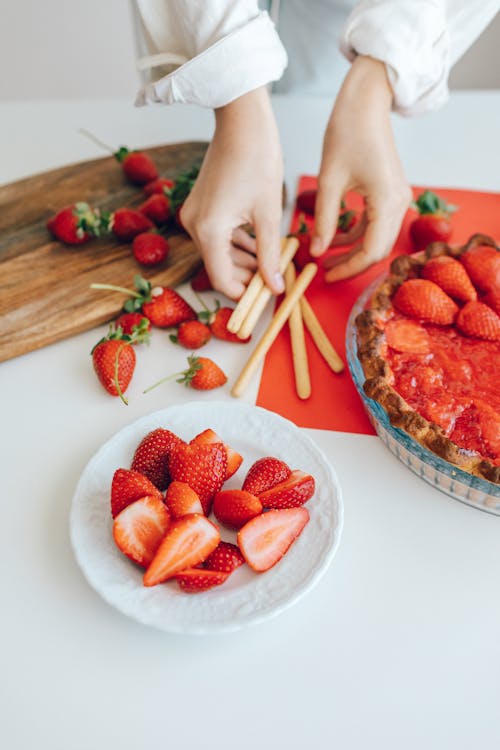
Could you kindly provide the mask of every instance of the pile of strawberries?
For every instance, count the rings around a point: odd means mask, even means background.
[[[397,311],[412,319],[441,326],[454,326],[462,335],[492,341],[500,341],[500,253],[496,247],[490,244],[478,244],[472,246],[457,258],[445,255],[430,258],[421,269],[420,277],[408,279],[399,286],[391,300]],[[425,334],[416,326],[414,336],[407,321],[395,320],[386,327],[386,336],[391,346],[402,351],[415,351],[425,345]]]
[[[144,586],[152,586],[174,579],[184,592],[197,593],[224,583],[235,569],[246,563],[257,573],[269,570],[281,559],[302,531],[310,517],[304,505],[315,493],[315,479],[301,470],[291,470],[284,461],[273,457],[262,457],[251,466],[240,489],[223,489],[223,484],[237,472],[244,458],[226,443],[212,429],[206,429],[187,443],[168,429],[157,428],[146,435],[136,448],[130,469],[120,468],[115,471],[111,487],[111,507],[114,541],[123,554],[145,570],[143,580]],[[236,543],[222,541],[218,523],[237,532]]]
[[[138,263],[144,266],[156,266],[167,258],[169,251],[168,241],[161,233],[171,219],[175,219],[181,229],[180,210],[196,179],[199,169],[195,166],[172,180],[159,176],[157,167],[149,155],[139,151],[131,151],[125,147],[121,147],[114,154],[129,182],[143,188],[145,199],[137,209],[122,206],[111,212],[102,212],[85,202],[79,202],[65,207],[48,220],[47,228],[54,237],[68,245],[81,245],[97,237],[111,235],[121,242],[132,243],[132,251]]]

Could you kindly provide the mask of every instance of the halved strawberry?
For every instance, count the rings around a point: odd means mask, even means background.
[[[216,526],[204,516],[199,514],[190,514],[172,522],[145,574],[143,580],[145,586],[152,586],[165,581],[184,569],[193,567],[204,561],[217,546],[220,540],[220,535]]]
[[[227,455],[223,443],[205,444],[193,443],[187,444],[178,444],[172,448],[169,463],[169,470],[171,479],[187,483],[198,495],[205,514],[209,515],[214,494],[219,491],[225,479],[227,467]]]
[[[430,352],[430,345],[428,333],[422,325],[415,321],[406,319],[389,320],[385,328],[385,335],[388,346],[400,352],[419,354],[425,354]]]
[[[245,478],[242,489],[258,496],[283,481],[291,474],[291,470],[285,462],[274,457],[263,457],[255,462],[250,468]]]
[[[244,458],[235,450],[221,439],[213,430],[209,428],[198,434],[190,443],[210,444],[217,443],[222,443],[226,451],[227,457],[227,467],[225,481],[237,472]]]
[[[451,297],[461,302],[473,301],[477,300],[477,293],[464,267],[459,261],[452,257],[444,255],[432,258],[423,266],[421,274],[422,278],[432,281]]]
[[[137,447],[132,460],[131,469],[139,472],[145,475],[158,489],[162,490],[166,489],[170,480],[169,471],[169,462],[170,454],[174,446],[184,443],[179,437],[169,430],[161,428],[157,428],[146,435]]]
[[[263,506],[259,498],[247,491],[234,489],[217,492],[214,498],[213,507],[214,514],[218,521],[231,528],[239,529],[248,521],[262,512]]]
[[[494,341],[500,341],[500,317],[487,305],[481,302],[468,302],[460,311],[457,317],[456,323],[457,329],[467,336],[476,337],[482,339]]]
[[[246,561],[252,569],[258,572],[263,572],[271,568],[280,560],[300,534],[309,520],[309,514],[306,508],[301,507],[278,510],[271,510],[256,517],[248,522],[238,533],[237,539],[238,545]]]
[[[118,468],[114,473],[111,486],[111,496],[110,500],[112,517],[114,518],[125,508],[132,503],[146,496],[154,496],[163,501],[162,494],[147,477],[138,472],[122,468]]]
[[[156,496],[146,496],[129,505],[115,518],[113,526],[113,538],[119,549],[129,558],[143,567],[148,567],[153,559],[158,548],[167,531],[170,521],[170,515],[163,501]]]
[[[196,568],[188,568],[175,575],[175,579],[178,583],[181,589],[186,593],[199,593],[207,590],[215,586],[220,585],[226,581],[230,574],[229,572]]]
[[[458,306],[442,289],[433,282],[425,279],[410,279],[402,283],[394,295],[392,301],[398,311],[410,317],[439,325],[451,325],[458,311]]]
[[[168,486],[165,497],[165,502],[173,518],[176,519],[186,515],[196,513],[203,514],[203,509],[198,495],[189,485],[184,482],[176,481],[172,481]]]
[[[245,559],[237,546],[229,542],[221,541],[214,551],[208,556],[204,563],[204,569],[230,573],[240,566],[245,563]]]
[[[263,493],[259,494],[259,499],[265,509],[268,508],[280,509],[297,507],[302,505],[306,502],[313,496],[315,489],[315,480],[311,475],[299,470],[294,470],[287,479]]]

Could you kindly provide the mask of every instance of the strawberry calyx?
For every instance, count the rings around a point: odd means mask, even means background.
[[[457,206],[447,203],[435,193],[429,190],[426,190],[418,196],[416,200],[412,201],[411,206],[421,215],[431,214],[446,217],[458,210]]]
[[[127,312],[136,312],[141,310],[143,304],[147,302],[151,302],[154,297],[158,296],[163,292],[163,288],[158,286],[154,287],[149,281],[138,274],[134,275],[134,282],[135,290],[128,288],[115,285],[96,283],[91,284],[89,288],[96,289],[114,291],[130,295],[130,297],[124,304],[123,309]]]
[[[300,212],[299,217],[299,226],[296,235],[306,234],[310,231],[305,221],[305,214]]]
[[[352,210],[346,210],[341,212],[338,218],[337,229],[342,232],[346,232],[352,227],[356,215],[356,211]]]
[[[216,314],[220,308],[220,304],[219,300],[215,299],[214,301],[215,307],[212,309],[208,308],[208,307],[202,298],[195,292],[196,297],[204,309],[196,313],[198,320],[206,325],[210,325],[215,320]]]
[[[132,151],[126,147],[125,146],[121,146],[117,151],[113,153],[113,155],[117,160],[121,164],[125,159]]]
[[[199,173],[199,165],[194,165],[189,169],[176,177],[172,188],[164,188],[164,193],[169,200],[172,212],[175,216],[176,211],[182,206],[192,189]]]
[[[76,234],[79,239],[83,238],[85,234],[97,237],[101,235],[102,233],[101,215],[99,209],[92,209],[87,202],[75,202],[72,214],[76,219]]]

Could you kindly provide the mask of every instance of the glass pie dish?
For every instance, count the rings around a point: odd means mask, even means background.
[[[495,514],[500,516],[500,486],[483,478],[474,475],[460,469],[423,446],[404,431],[392,425],[385,409],[377,402],[367,396],[363,388],[365,377],[362,366],[357,355],[358,344],[355,320],[358,314],[364,310],[375,290],[381,284],[382,278],[378,278],[361,294],[351,310],[346,331],[346,352],[349,369],[355,386],[359,394],[369,418],[378,435],[393,454],[410,469],[428,483],[450,496],[473,507]]]

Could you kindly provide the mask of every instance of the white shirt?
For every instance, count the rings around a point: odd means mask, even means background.
[[[438,108],[446,101],[448,94],[448,77],[450,69],[493,18],[500,8],[500,0],[314,0],[284,0],[271,2],[271,10],[286,46],[287,52],[268,13],[259,9],[257,0],[136,0],[141,31],[140,44],[143,55],[139,61],[139,70],[150,71],[152,78],[138,93],[136,104],[185,102],[217,109],[256,87],[283,79],[277,90],[322,93],[329,87],[333,96],[345,72],[346,64],[334,50],[338,46],[346,59],[352,61],[358,54],[371,56],[385,63],[394,94],[394,109],[404,115],[414,115]],[[293,62],[284,77],[288,55]]]

